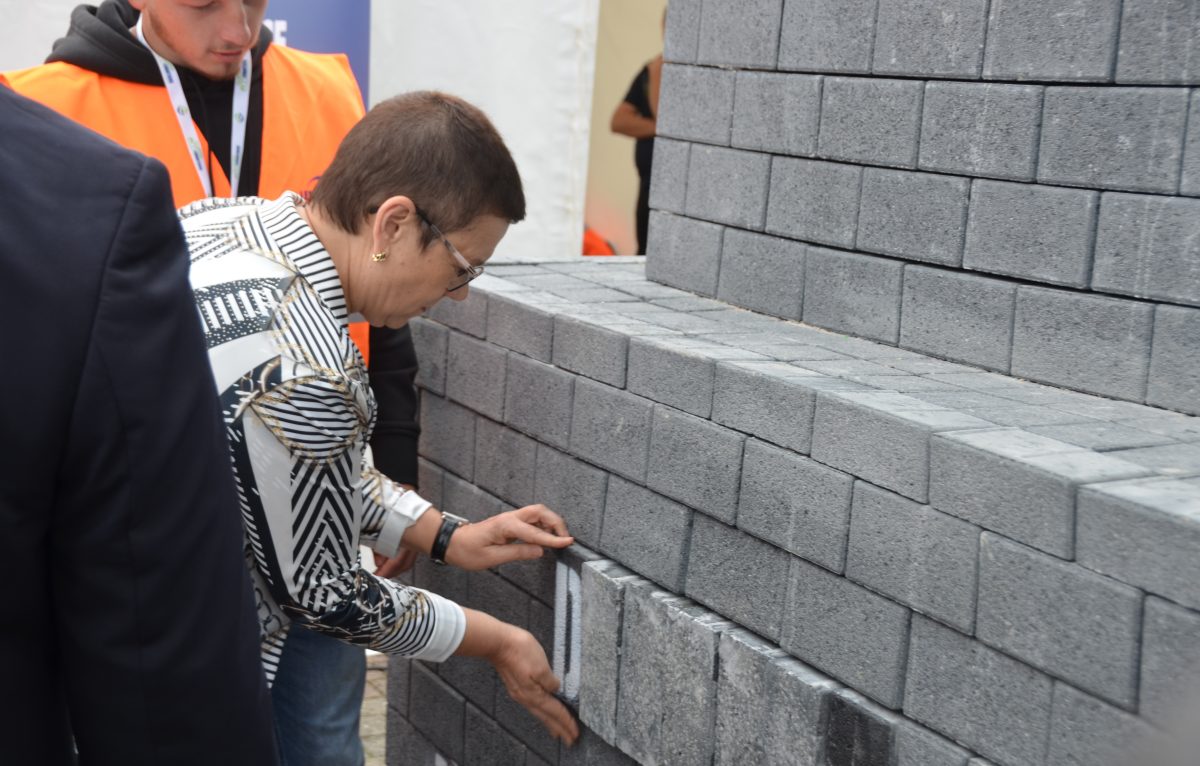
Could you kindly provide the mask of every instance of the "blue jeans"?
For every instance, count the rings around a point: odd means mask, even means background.
[[[366,669],[364,649],[314,632],[299,624],[293,624],[287,637],[276,677],[271,691],[276,733],[279,745],[282,766],[364,766],[364,755],[359,733],[359,718],[364,694]]]

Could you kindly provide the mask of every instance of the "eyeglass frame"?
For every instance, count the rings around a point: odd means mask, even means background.
[[[472,281],[484,273],[484,265],[476,266],[470,263],[421,209],[414,206],[419,219],[430,228],[435,235],[440,239],[456,262],[460,270],[458,278],[467,277],[460,284],[447,288],[446,292],[454,292],[466,286]]]

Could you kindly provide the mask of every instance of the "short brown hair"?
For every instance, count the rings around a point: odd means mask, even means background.
[[[353,234],[390,196],[403,195],[412,199],[423,216],[445,233],[465,228],[480,215],[493,214],[513,224],[525,218],[525,197],[516,164],[496,129],[480,109],[457,97],[438,92],[422,91],[395,96],[376,105],[349,131],[313,192],[311,201],[342,229]],[[433,236],[428,227],[423,227],[423,244],[428,245]]]

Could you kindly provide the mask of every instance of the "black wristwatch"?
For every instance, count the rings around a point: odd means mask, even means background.
[[[467,519],[442,511],[442,519],[441,524],[430,551],[430,557],[434,564],[445,565],[445,555],[452,536],[458,528],[468,523]]]

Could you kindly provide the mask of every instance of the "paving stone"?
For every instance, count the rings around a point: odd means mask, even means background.
[[[1200,310],[1171,306],[1158,306],[1156,310],[1147,395],[1147,403],[1200,416]]]
[[[476,416],[471,411],[452,402],[425,392],[421,398],[421,422],[427,425],[421,432],[419,442],[419,453],[431,461],[469,480],[473,477]],[[437,428],[429,427],[436,422]]]
[[[537,443],[524,435],[488,420],[481,419],[477,422],[474,481],[482,488],[489,491],[519,507],[532,503]]]
[[[772,68],[776,65],[783,0],[705,0],[701,19],[698,56],[699,63],[721,66]]]
[[[895,344],[899,336],[900,302],[903,264],[887,259],[809,246],[806,257],[803,322]]]
[[[1008,275],[1039,282],[1087,288],[1092,266],[1091,261],[1100,196],[1097,192],[981,180],[973,184],[963,266],[970,269]]]
[[[608,475],[600,470],[543,445],[538,444],[534,496],[537,502],[543,503],[561,515],[573,536],[582,543],[594,546],[599,544]]]
[[[923,85],[920,81],[830,77],[824,80],[821,122],[818,145],[819,155],[832,159],[910,168],[916,165]]]
[[[846,577],[967,633],[973,631],[980,529],[972,525],[863,482],[856,482],[851,517],[846,569]]]
[[[1191,96],[1187,132],[1185,138],[1184,161],[1182,172],[1180,193],[1185,195],[1200,196],[1200,93],[1193,91]]]
[[[421,704],[410,704],[408,717],[414,728],[427,738],[436,748],[456,761],[463,760],[463,744],[465,705],[464,699],[423,664],[413,664],[410,681],[412,700],[419,700]]]
[[[1153,317],[1153,306],[1132,301],[1033,287],[1019,287],[1017,293],[1011,369],[1013,375],[1107,396],[1140,401],[1145,396]]]
[[[738,527],[771,543],[834,571],[842,571],[845,560],[853,478],[796,454],[751,440],[746,447],[738,514]]]
[[[904,703],[906,715],[1001,763],[1023,764],[1041,762],[1049,729],[1051,710],[1052,680],[1027,666],[933,621],[917,616],[913,620]]]
[[[940,175],[868,168],[863,174],[862,195],[856,243],[859,249],[910,259],[958,267],[962,260],[970,186],[968,179]]]
[[[869,73],[873,48],[877,0],[791,0],[784,4],[778,62],[778,68],[823,72]]]
[[[909,610],[825,570],[793,558],[788,602],[784,607],[781,646],[795,657],[828,673],[882,704],[894,708],[900,707],[910,616]]]
[[[800,319],[803,296],[804,262],[806,248],[801,244],[773,237],[732,230],[726,235],[722,250],[719,283],[717,294],[722,301],[746,308],[793,320]]]
[[[895,726],[895,746],[897,757],[895,766],[966,766],[970,753],[950,741],[907,719],[900,719]]]
[[[766,223],[767,231],[814,242],[846,248],[853,247],[858,219],[862,167],[839,163],[777,157],[773,160]]]
[[[738,71],[736,77],[731,143],[735,147],[781,154],[810,156],[816,153],[821,94],[821,78],[817,76],[762,72]],[[656,140],[656,167],[658,149]]]
[[[701,67],[665,64],[662,73],[661,96],[657,130],[665,137],[723,145],[729,145],[733,111],[735,75],[732,71]]]
[[[1190,416],[1158,410],[1149,410],[1146,414],[1132,417],[1126,414],[1119,420],[1124,424],[1176,440],[1187,442],[1200,441],[1200,420]]]
[[[1016,286],[1010,283],[957,272],[910,265],[904,271],[899,344],[904,347],[939,356],[957,358],[985,368],[1004,371],[1008,370],[1012,336],[1012,320],[1015,309]]]
[[[1111,76],[1115,59],[1121,0],[1066,0],[1052,4],[1034,0],[993,0],[990,9],[983,75],[987,79],[1107,81]]]
[[[723,229],[719,225],[652,210],[650,217],[647,263],[647,278],[674,287],[709,296],[716,295]]]
[[[1091,766],[1095,764],[1136,763],[1131,758],[1144,749],[1153,735],[1151,727],[1142,720],[1061,683],[1056,683],[1053,696],[1051,729],[1045,763],[1061,764],[1065,766]]]
[[[1102,202],[1096,243],[1095,270],[1092,279],[1092,289],[1169,301],[1200,304],[1200,206],[1200,200],[1125,194],[1105,194]]]
[[[1195,553],[1200,547],[1200,479],[1159,479],[1119,482],[1083,488],[1079,494],[1079,515],[1077,533],[1077,559],[1083,566],[1194,609],[1200,609],[1200,558]]]
[[[654,142],[654,161],[651,173],[651,181],[648,204],[653,209],[681,214],[685,211],[686,193],[686,180],[690,146],[689,142],[672,140],[664,136],[656,136]]]
[[[833,695],[827,729],[826,754],[827,763],[831,766],[892,766],[895,762],[895,729],[901,718],[878,706],[849,689],[839,689]]]
[[[532,294],[493,295],[489,297],[488,320],[488,341],[546,363],[552,360],[554,315],[545,301],[535,299]]]
[[[446,390],[447,397],[494,419],[501,419],[503,415],[507,351],[501,347],[475,339],[461,333],[452,333],[449,338]]]
[[[440,300],[428,309],[426,316],[435,321],[479,338],[487,337],[487,304],[488,296],[485,291],[469,289],[466,300]]]
[[[1140,466],[1015,429],[996,429],[935,435],[930,444],[930,502],[936,508],[1049,553],[1069,559],[1074,551],[1075,495],[1080,485],[1133,477],[1147,472]]]
[[[419,367],[416,380],[417,385],[431,390],[440,395],[445,395],[445,384],[447,364],[447,353],[449,330],[444,326],[427,319],[419,317],[410,321],[409,325],[419,362]]]
[[[507,422],[512,426],[531,435],[540,440],[565,449],[569,441],[574,376],[553,367],[517,354],[511,354],[508,359],[505,412]]]
[[[1190,0],[1139,0],[1123,4],[1119,47],[1117,56],[1116,81],[1121,83],[1172,84],[1200,84],[1200,26],[1200,17]]]
[[[906,75],[922,77],[948,77],[977,78],[981,72],[988,5],[987,0],[956,0],[949,2],[934,0],[909,0],[902,3],[882,3],[879,8],[872,71],[877,74]]]
[[[615,741],[617,737],[617,725],[616,721],[623,604],[626,584],[640,579],[614,562],[603,560],[585,563],[581,569],[581,643],[579,711],[580,719],[606,741]]]
[[[678,0],[668,6],[664,36],[664,59],[671,62],[694,63],[697,58],[701,20],[702,0]]]
[[[714,422],[748,433],[762,439],[805,454],[810,450],[815,393],[812,389],[796,383],[812,375],[789,365],[766,362],[728,362],[717,365],[712,418]]]
[[[648,487],[718,519],[732,523],[736,512],[744,436],[715,424],[662,406],[655,406],[646,483]]]
[[[617,477],[610,477],[606,500],[605,523],[601,531],[601,549],[635,571],[674,591],[682,591],[686,550],[691,526],[692,512],[682,505]]]
[[[1042,108],[1042,88],[1035,86],[981,83],[931,82],[925,87],[919,161],[919,166],[924,169],[969,175],[1028,181],[1034,179]]]
[[[1145,603],[1143,635],[1142,639],[1139,708],[1140,715],[1158,725],[1168,727],[1176,723],[1188,705],[1194,703],[1198,692],[1197,681],[1200,677],[1200,614],[1155,597],[1148,597]]]
[[[1119,450],[1110,453],[1113,457],[1142,466],[1164,476],[1188,477],[1200,475],[1200,444],[1167,444],[1166,445],[1150,446]]]
[[[554,342],[552,359],[555,366],[619,388],[624,386],[626,369],[628,336],[618,331],[575,318],[560,315],[555,318]]]
[[[1028,428],[1030,432],[1085,448],[1103,452],[1173,443],[1169,438],[1118,423],[1091,421],[1093,422],[1055,425],[1035,425]]]
[[[710,146],[694,145],[690,153],[685,210],[688,216],[747,229],[761,229],[764,223],[767,199],[770,156],[761,153]]]
[[[608,386],[583,379],[576,380],[571,435],[571,452],[599,466],[638,481],[644,480],[650,439],[652,402]]]
[[[1188,90],[1175,88],[1049,87],[1046,91],[1039,159],[1038,180],[1044,183],[1149,192],[1174,193],[1178,188],[1184,130],[1188,107]]]

